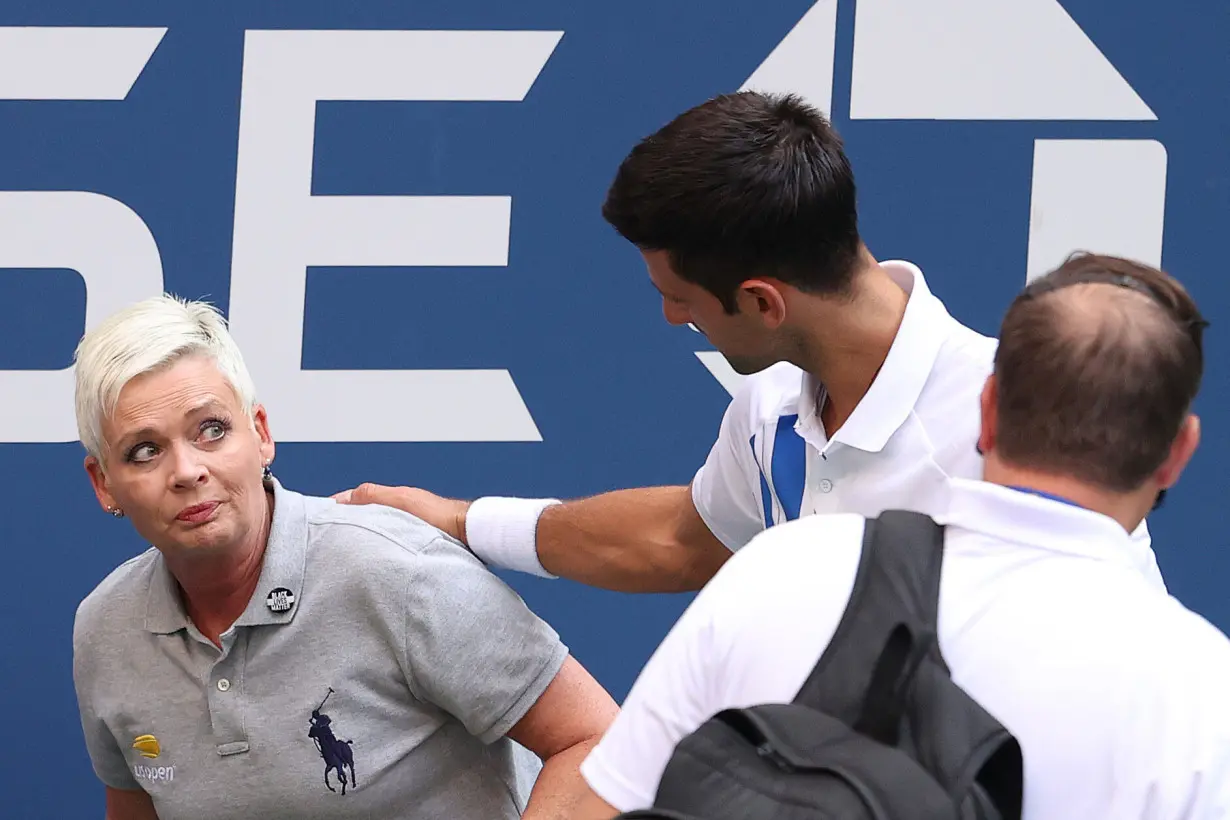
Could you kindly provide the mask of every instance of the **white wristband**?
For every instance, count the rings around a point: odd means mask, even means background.
[[[467,544],[472,552],[489,565],[553,579],[557,577],[546,571],[537,557],[536,532],[539,517],[546,508],[560,502],[555,499],[532,499],[501,497],[481,497],[471,503],[466,513],[465,532]]]

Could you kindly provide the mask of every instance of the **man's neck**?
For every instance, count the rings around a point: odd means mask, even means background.
[[[249,534],[242,545],[223,554],[203,556],[175,556],[167,561],[168,568],[179,583],[186,612],[197,629],[214,644],[220,646],[220,637],[244,612],[259,582],[272,518],[272,496],[267,496],[270,502],[259,529]]]
[[[1109,492],[1069,476],[1049,474],[1005,464],[992,453],[985,458],[983,479],[987,482],[1030,491],[1064,500],[1082,508],[1104,515],[1116,521],[1129,533],[1134,532],[1144,518],[1150,504],[1137,493],[1127,494]]]
[[[797,366],[809,373],[823,385],[827,400],[821,408],[821,417],[827,436],[831,438],[850,416],[871,387],[891,349],[904,316],[909,297],[868,255],[867,262],[856,277],[856,290],[850,302],[843,304],[817,300],[812,303],[813,315],[807,317]]]

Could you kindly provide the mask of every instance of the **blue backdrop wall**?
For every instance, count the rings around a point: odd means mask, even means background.
[[[99,817],[102,793],[83,750],[71,682],[71,625],[76,604],[114,566],[144,548],[128,525],[99,511],[83,470],[71,412],[71,351],[87,323],[159,289],[214,300],[228,312],[271,413],[279,477],[291,488],[324,495],[362,482],[415,483],[445,494],[583,495],[625,486],[686,482],[706,455],[734,381],[695,332],[667,326],[638,256],[600,220],[599,203],[618,162],[634,142],[683,109],[717,93],[747,87],[799,91],[832,113],[856,165],[865,238],[878,257],[914,260],[956,316],[988,334],[1024,280],[1080,245],[1162,263],[1188,284],[1210,318],[1202,450],[1152,526],[1160,564],[1174,593],[1223,628],[1230,628],[1225,527],[1230,289],[1217,246],[1230,213],[1229,7],[1214,4],[1024,0],[990,4],[969,0],[780,0],[776,3],[526,0],[236,2],[9,0],[0,7],[0,537],[5,559],[1,692],[7,737],[0,760],[12,783],[0,814],[22,817]],[[512,575],[509,579],[619,699],[688,596],[626,596]]]

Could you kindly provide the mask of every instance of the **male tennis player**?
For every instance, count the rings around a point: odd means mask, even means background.
[[[840,138],[820,112],[795,97],[743,92],[717,97],[685,112],[632,149],[617,172],[602,211],[607,221],[642,253],[670,324],[696,326],[746,379],[725,413],[717,440],[690,485],[628,489],[572,501],[492,497],[469,502],[443,498],[422,489],[365,484],[337,495],[342,502],[386,504],[416,514],[460,540],[489,565],[625,591],[686,591],[701,588],[736,549],[773,524],[815,513],[877,514],[888,507],[933,514],[943,508],[948,478],[979,478],[979,395],[992,368],[996,341],[958,323],[931,292],[919,267],[904,261],[876,261],[859,236],[854,178]],[[1162,585],[1144,522],[1134,534],[1146,546],[1150,577]]]

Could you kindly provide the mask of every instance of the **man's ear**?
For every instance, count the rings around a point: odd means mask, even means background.
[[[736,298],[741,310],[759,315],[767,328],[776,329],[785,321],[787,308],[785,297],[780,285],[766,280],[754,279],[741,282],[736,292]]]
[[[981,417],[981,423],[980,432],[976,444],[976,448],[979,454],[984,456],[993,450],[996,442],[997,422],[997,386],[995,375],[991,374],[986,381],[980,397]]]
[[[1194,454],[1199,444],[1201,432],[1200,418],[1194,414],[1189,414],[1181,426],[1178,434],[1172,444],[1166,459],[1154,474],[1154,480],[1160,489],[1164,490],[1174,485]]]

